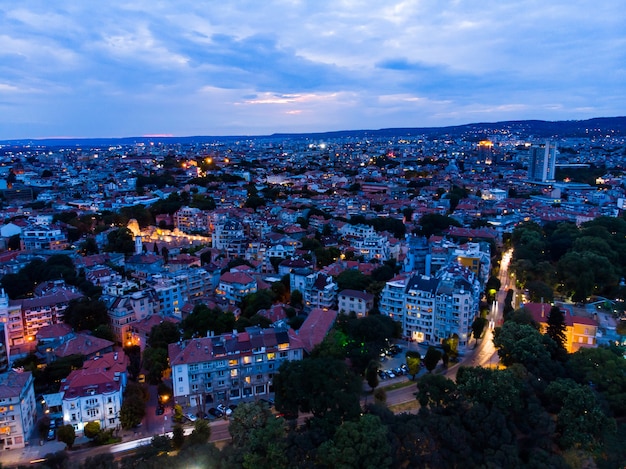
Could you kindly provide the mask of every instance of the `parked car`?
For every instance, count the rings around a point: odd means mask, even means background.
[[[216,418],[221,418],[223,415],[223,413],[219,410],[216,408],[210,408],[208,411],[209,414]]]
[[[379,370],[378,373],[379,378],[383,380],[386,380],[388,377],[386,373],[382,370]]]
[[[232,404],[227,407],[233,412],[237,409],[237,405],[236,404]]]
[[[197,420],[197,416],[190,412],[185,415],[185,417],[191,421],[191,422],[195,422]]]
[[[393,371],[391,370],[386,370],[386,373],[389,378],[394,378],[396,377]]]
[[[222,404],[220,404],[217,406],[217,410],[218,410],[227,416],[229,416],[231,415],[233,411],[229,408]]]

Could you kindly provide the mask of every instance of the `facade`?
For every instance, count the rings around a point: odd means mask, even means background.
[[[68,248],[69,244],[65,235],[60,228],[50,226],[38,225],[34,225],[23,230],[20,241],[21,241],[21,250],[36,250],[40,249],[51,250],[64,250]]]
[[[159,302],[159,310],[161,314],[171,315],[177,317],[181,317],[181,309],[187,299],[183,296],[181,286],[174,280],[158,274],[153,276],[153,282],[151,282],[151,286],[154,290]]]
[[[101,298],[107,306],[108,313],[113,331],[117,341],[125,345],[132,345],[132,333],[131,328],[133,322],[138,321],[159,312],[159,300],[154,289],[148,289],[118,296],[103,295]]]
[[[36,405],[33,385],[34,381],[31,372],[17,372],[13,370],[0,374],[0,449],[23,448],[35,427],[37,416]]]
[[[255,279],[249,275],[243,272],[225,272],[220,278],[219,284],[216,290],[216,295],[228,301],[232,305],[236,305],[240,304],[244,297],[249,294],[257,292],[257,283]]]
[[[185,206],[175,212],[173,216],[174,226],[183,232],[188,234],[197,233],[208,233],[210,225],[208,213],[197,208],[193,208]]]
[[[310,312],[313,308],[326,309],[335,309],[337,298],[338,287],[331,276],[320,272],[314,272],[309,269],[298,269],[290,272],[290,291],[298,290],[302,293],[304,306],[305,311]]]
[[[46,292],[41,296],[18,300],[10,300],[4,291],[0,291],[0,321],[7,324],[9,346],[13,347],[33,342],[39,329],[46,326],[63,322],[64,312],[71,300],[80,298],[84,295],[63,287],[50,292]]]
[[[123,400],[123,395],[127,381],[128,359],[122,351],[108,353],[101,357],[96,357],[85,362],[82,369],[72,371],[60,387],[63,392],[62,409],[64,424],[72,424],[78,436],[83,434],[85,424],[94,421],[99,421],[101,429],[116,429],[120,424],[119,416]]]
[[[420,343],[428,345],[436,345],[448,337],[459,336],[459,352],[463,352],[470,336],[471,325],[479,310],[480,290],[480,282],[471,271],[459,265],[451,265],[438,272],[436,276],[430,276],[419,274],[408,277],[396,277],[387,283],[381,295],[380,308],[381,314],[385,314],[402,324],[403,336]]]
[[[172,371],[172,380],[174,396],[177,403],[186,406],[203,408],[211,403],[224,403],[265,396],[273,392],[272,381],[274,375],[284,361],[302,359],[303,350],[301,341],[289,334],[287,329],[281,329],[250,327],[245,332],[228,334],[215,337],[198,338],[169,345],[169,358]]]
[[[598,324],[594,319],[578,316],[574,316],[568,309],[563,309],[564,318],[566,327],[565,331],[566,343],[564,344],[566,349],[569,353],[573,353],[582,348],[593,348],[597,347],[597,340]],[[522,307],[531,313],[534,321],[540,325],[540,331],[545,334],[548,327],[548,318],[552,305],[544,303],[527,303]]]
[[[528,179],[532,181],[543,182],[554,181],[555,177],[556,157],[557,145],[548,141],[544,145],[532,146],[530,150],[530,156],[528,174]]]
[[[365,317],[374,306],[374,295],[372,294],[360,291],[345,289],[338,294],[338,311],[342,314],[346,314],[355,313],[358,318]]]

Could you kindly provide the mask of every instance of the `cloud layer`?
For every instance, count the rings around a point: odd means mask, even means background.
[[[57,136],[124,136],[150,134],[197,135],[239,135],[390,127],[433,126],[510,119],[571,119],[623,115],[626,104],[626,12],[619,2],[516,0],[369,1],[362,0],[190,1],[38,1],[0,5],[0,139]]]

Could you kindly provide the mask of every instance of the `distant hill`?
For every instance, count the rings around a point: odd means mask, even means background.
[[[525,138],[531,137],[540,138],[563,137],[602,137],[607,135],[622,136],[626,135],[626,117],[606,117],[583,120],[557,121],[528,120],[487,123],[476,123],[444,127],[392,128],[373,130],[351,130],[311,133],[278,133],[262,136],[208,136],[162,137],[90,138],[73,138],[21,139],[0,141],[1,145],[20,146],[29,145],[51,147],[106,147],[118,145],[130,145],[140,143],[161,142],[167,144],[179,143],[183,144],[225,142],[252,139],[317,139],[366,138],[408,136],[415,136],[460,138],[471,141],[487,137],[496,130],[505,128],[513,133]]]

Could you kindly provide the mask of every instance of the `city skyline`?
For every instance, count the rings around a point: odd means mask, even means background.
[[[622,115],[626,104],[624,82],[626,16],[618,4],[601,5],[586,1],[568,2],[481,2],[480,10],[466,2],[448,1],[432,4],[416,1],[383,4],[371,2],[264,2],[262,8],[239,1],[217,4],[206,2],[80,4],[65,1],[0,7],[0,139],[60,137],[122,137],[136,135],[259,135],[280,132],[319,132],[339,130],[437,126],[522,119],[563,120]]]

